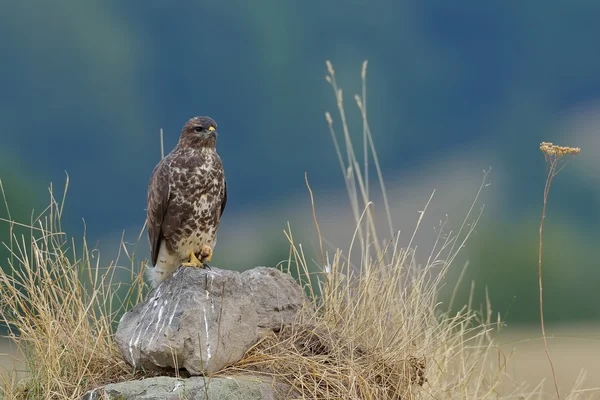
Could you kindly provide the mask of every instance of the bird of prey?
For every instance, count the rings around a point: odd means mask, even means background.
[[[204,268],[211,259],[219,225],[227,200],[227,188],[222,161],[216,151],[217,125],[214,120],[208,117],[193,117],[184,125],[177,146],[155,166],[150,179],[147,196],[147,223],[153,269],[149,268],[149,276],[153,287],[157,287],[161,282],[173,275],[180,265],[188,267]]]

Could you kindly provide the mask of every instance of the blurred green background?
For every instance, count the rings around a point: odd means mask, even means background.
[[[32,209],[41,210],[48,202],[47,187],[51,181],[61,194],[66,171],[71,179],[62,228],[76,238],[85,230],[89,243],[99,248],[106,263],[116,256],[123,231],[127,242],[136,242],[145,217],[146,188],[150,174],[160,156],[159,129],[164,128],[166,151],[174,146],[185,120],[196,115],[211,115],[220,127],[218,150],[225,163],[229,193],[214,264],[233,268],[272,265],[288,257],[288,245],[282,232],[288,220],[309,251],[317,245],[303,173],[308,173],[328,248],[347,248],[353,227],[342,177],[323,113],[336,110],[334,99],[325,78],[325,60],[331,60],[344,91],[353,135],[359,144],[362,126],[351,96],[360,91],[360,67],[368,59],[369,118],[390,195],[395,223],[407,239],[432,190],[437,189],[419,244],[425,258],[436,234],[432,229],[448,213],[451,227],[457,228],[480,183],[482,170],[492,169],[482,200],[486,207],[481,221],[456,266],[455,279],[464,261],[470,260],[461,301],[467,298],[470,279],[476,279],[476,303],[484,299],[486,285],[494,308],[510,323],[537,323],[537,234],[545,176],[545,162],[537,147],[542,140],[582,147],[582,152],[555,180],[548,212],[545,263],[547,321],[600,321],[600,269],[596,251],[600,230],[600,132],[600,53],[598,49],[600,2],[584,1],[485,2],[469,0],[458,3],[445,1],[245,2],[40,1],[0,1],[0,174],[14,220],[29,221]],[[145,232],[137,254],[148,255]],[[0,265],[6,266],[7,251],[0,249]],[[8,227],[0,229],[0,240],[8,240]],[[3,206],[0,217],[8,217]]]

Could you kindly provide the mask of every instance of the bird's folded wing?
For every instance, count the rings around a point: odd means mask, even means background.
[[[169,178],[170,176],[168,159],[165,158],[156,166],[153,172],[149,183],[147,199],[147,225],[151,250],[152,264],[156,265],[162,237],[162,226],[169,202],[170,198]]]

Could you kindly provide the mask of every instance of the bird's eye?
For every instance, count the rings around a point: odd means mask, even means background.
[[[195,128],[194,126],[194,131],[197,132],[203,132],[204,130],[205,129],[201,126],[196,126]]]

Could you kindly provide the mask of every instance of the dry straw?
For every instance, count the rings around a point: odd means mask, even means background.
[[[2,373],[2,391],[4,399],[74,399],[95,386],[109,382],[132,378],[137,375],[122,359],[112,338],[116,319],[122,311],[141,299],[143,284],[140,274],[129,276],[127,288],[116,280],[115,276],[121,268],[113,264],[103,268],[96,253],[89,250],[85,239],[80,246],[59,229],[64,200],[58,203],[50,188],[50,206],[24,227],[28,235],[15,236],[7,246],[12,253],[11,259],[0,272],[0,319],[9,329],[8,336],[22,356],[21,364],[25,366],[25,371],[14,370]],[[8,224],[13,227],[21,224],[8,220]],[[132,268],[126,268],[131,275]]]

